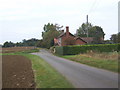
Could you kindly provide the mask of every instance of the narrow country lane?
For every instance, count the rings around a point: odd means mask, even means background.
[[[43,49],[41,50],[39,51],[41,52],[34,53],[32,54],[40,56],[42,58],[47,62],[59,72],[64,76],[65,76],[67,80],[73,84],[75,88],[118,88],[118,74],[116,73],[105,70],[100,69],[92,67],[78,63],[61,58],[53,55],[49,52]]]

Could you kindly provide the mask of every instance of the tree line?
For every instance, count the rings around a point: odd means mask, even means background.
[[[14,43],[10,41],[6,41],[3,45],[2,47],[16,47],[29,46],[37,46],[37,44],[38,44],[40,40],[33,38],[31,39],[25,40],[27,39],[22,40],[22,42],[20,42]]]
[[[8,41],[3,44],[3,47],[8,47],[23,46],[35,46],[45,48],[49,48],[53,46],[54,46],[54,38],[57,38],[63,31],[63,26],[58,24],[55,24],[50,23],[46,24],[43,26],[42,39],[40,40],[34,38],[26,40],[25,38],[22,42],[20,42],[14,43],[10,41],[9,43]],[[99,38],[103,38],[104,39],[105,34],[103,30],[100,26],[95,26],[90,23],[83,23],[76,31],[76,33],[74,35],[78,37],[93,37],[93,41],[92,44],[109,44],[116,43],[120,43],[120,33],[114,34],[111,35],[110,40],[104,40],[104,41]]]

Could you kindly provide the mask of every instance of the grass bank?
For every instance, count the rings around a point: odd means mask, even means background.
[[[115,72],[118,72],[118,55],[120,55],[116,52],[103,53],[89,52],[88,53],[77,55],[69,55],[61,56],[61,57],[74,61],[84,64],[99,68],[105,69],[108,70]]]
[[[36,85],[36,88],[73,88],[73,86],[59,73],[52,67],[46,62],[41,58],[38,56],[30,54],[28,54],[35,51],[31,51],[27,52],[29,51],[23,51],[25,52],[10,53],[5,53],[0,55],[21,55],[26,57],[30,59],[32,63],[32,68],[34,73]]]

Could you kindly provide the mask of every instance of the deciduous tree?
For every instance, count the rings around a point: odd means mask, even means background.
[[[80,26],[78,30],[77,28],[76,36],[83,37],[87,37],[87,33],[88,35],[88,37],[93,37],[93,42],[91,43],[99,44],[97,43],[102,43],[103,42],[105,33],[104,33],[103,29],[99,26],[94,26],[90,23],[86,24],[88,23],[83,23],[81,26],[81,28]],[[87,30],[88,30],[88,31],[87,32]]]
[[[114,43],[120,43],[120,32],[116,34],[112,34],[110,40]]]
[[[10,41],[11,42],[6,41],[3,46],[4,47],[14,47],[16,45],[14,43]]]
[[[63,26],[61,26],[57,24],[53,25],[55,24],[51,24],[49,22],[46,26],[46,23],[43,28],[44,32],[42,32],[42,35],[43,39],[41,45],[42,46],[46,48],[49,48],[54,45],[54,38],[58,37],[61,33],[62,31]]]
[[[88,30],[92,28],[92,24],[91,23],[85,24],[87,23],[83,23],[79,28],[78,30],[77,28],[76,35],[82,37],[87,37],[87,30],[90,31]]]

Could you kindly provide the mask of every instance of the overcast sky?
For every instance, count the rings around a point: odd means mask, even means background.
[[[41,39],[41,33],[43,30],[43,28],[44,24],[51,23],[55,24],[56,23],[60,25],[66,26],[69,26],[70,30],[70,31],[73,35],[79,27],[80,27],[83,22],[86,22],[86,16],[88,13],[89,17],[89,22],[95,25],[101,26],[106,35],[105,34],[105,39],[109,39],[111,34],[115,34],[118,33],[118,1],[120,0],[0,0],[0,44],[4,43],[6,41],[19,42],[23,40],[24,39],[29,39],[34,38]]]

